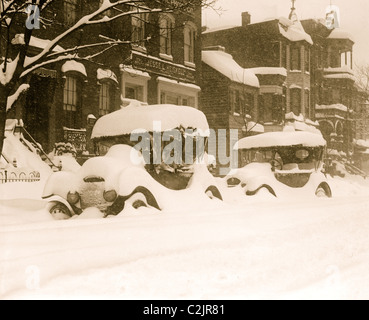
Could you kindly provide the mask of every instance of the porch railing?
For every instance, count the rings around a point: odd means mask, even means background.
[[[21,170],[17,172],[18,171],[10,170],[0,170],[0,184],[10,183],[14,183],[25,182],[25,183],[38,182],[40,181],[40,173],[36,171],[35,171],[28,173],[26,172]]]

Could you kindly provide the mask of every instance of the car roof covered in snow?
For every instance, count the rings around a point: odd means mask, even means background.
[[[204,113],[192,107],[171,105],[161,105],[139,106],[132,104],[127,107],[102,117],[97,121],[93,129],[92,135],[92,139],[125,135],[129,135],[133,132],[137,133],[146,132],[163,132],[182,127],[186,128],[196,129],[200,135],[209,136],[209,126],[206,117]]]
[[[267,148],[278,147],[300,146],[309,147],[322,147],[326,146],[326,141],[321,135],[308,132],[269,132],[271,133],[266,133],[255,136],[243,138],[235,144],[234,150]]]

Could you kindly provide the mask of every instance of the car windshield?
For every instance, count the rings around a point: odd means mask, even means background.
[[[301,170],[313,170],[318,168],[320,162],[322,161],[324,148],[322,147],[317,148],[299,147],[294,147],[281,147],[247,150],[242,150],[241,153],[242,166],[252,163],[271,163],[276,170],[283,171],[287,171],[296,169]]]

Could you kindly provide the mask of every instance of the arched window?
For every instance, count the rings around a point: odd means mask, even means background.
[[[172,31],[174,27],[174,22],[175,22],[174,18],[170,15],[166,14],[164,14],[160,16],[160,20],[159,24],[160,26],[160,53],[169,56],[173,55],[172,54]]]
[[[185,25],[184,30],[184,61],[187,62],[191,63],[195,63],[195,51],[196,31],[196,26],[192,23],[189,22]]]

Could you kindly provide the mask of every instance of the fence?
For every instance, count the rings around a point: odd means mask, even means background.
[[[0,184],[9,183],[25,182],[28,183],[35,182],[39,182],[40,180],[40,173],[36,171],[31,172],[27,174],[26,172],[22,171],[18,172],[6,170],[0,170]]]

